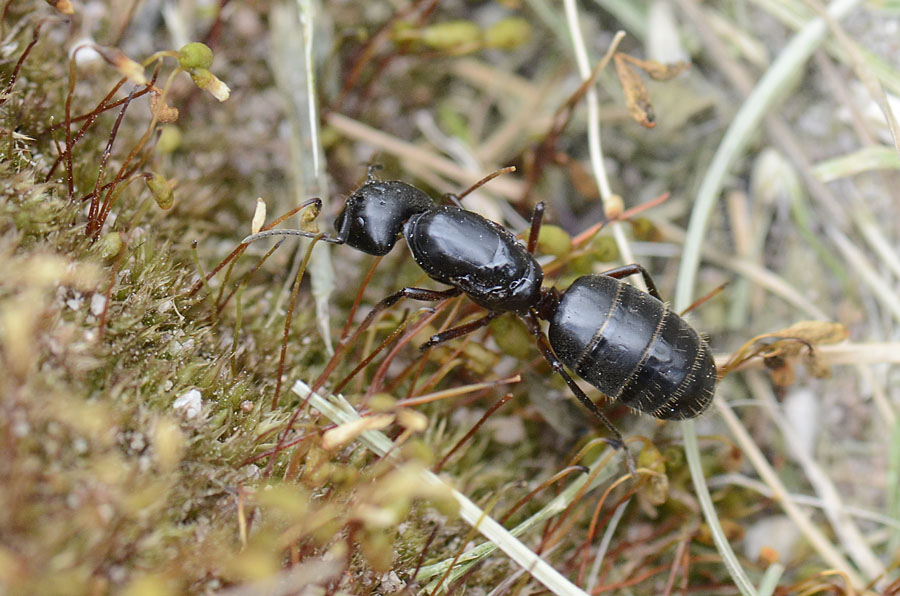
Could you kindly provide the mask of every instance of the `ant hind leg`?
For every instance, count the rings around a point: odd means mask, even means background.
[[[617,279],[621,279],[631,275],[640,273],[644,280],[651,295],[661,301],[663,301],[652,278],[645,268],[638,264],[631,264],[615,268],[599,274]]]
[[[622,450],[625,462],[629,473],[634,477],[636,473],[635,463],[621,433],[611,422],[602,411],[581,389],[570,375],[566,372],[563,364],[553,351],[546,336],[542,330],[535,315],[531,312],[528,317],[524,317],[532,334],[536,337],[538,348],[553,370],[561,376],[575,396],[614,436],[610,439],[604,439],[612,448]]]

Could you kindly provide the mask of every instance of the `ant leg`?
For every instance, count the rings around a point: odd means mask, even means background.
[[[437,302],[449,298],[457,296],[462,293],[460,289],[454,288],[441,291],[410,287],[406,287],[393,294],[383,299],[375,305],[354,333],[352,337],[353,342],[374,320],[378,314],[397,303],[401,299],[406,298],[423,301]]]
[[[314,238],[319,237],[321,241],[334,244],[346,244],[346,235],[330,236],[319,233],[315,233],[294,229],[271,229],[247,236],[241,240],[241,244],[249,244],[265,238],[271,237],[296,236],[308,238]]]
[[[532,216],[527,247],[529,253],[534,254],[537,244],[545,208],[545,203],[543,201],[536,203]]]
[[[485,316],[468,323],[451,328],[437,334],[431,336],[428,341],[420,346],[420,350],[424,352],[432,347],[445,342],[471,333],[489,324],[490,321],[502,313],[491,311]]]
[[[447,193],[444,195],[444,199],[449,201],[459,208],[463,208],[462,199],[488,182],[502,174],[514,172],[516,170],[515,166],[507,166],[507,167],[499,169],[481,179],[473,184],[466,190],[459,194],[451,193]]]
[[[615,268],[601,273],[601,275],[608,276],[617,279],[621,279],[628,276],[639,273],[641,274],[648,288],[648,292],[654,297],[663,301],[650,275],[643,266],[636,264],[630,264],[624,266]]]
[[[395,293],[388,296],[375,305],[353,333],[342,338],[338,343],[334,353],[323,371],[313,385],[312,390],[315,391],[322,387],[350,346],[354,345],[363,332],[373,323],[378,314],[397,303],[400,299],[407,298],[418,300],[435,302],[457,296],[463,292],[456,288],[439,291],[410,287],[406,287]]]
[[[560,374],[575,396],[590,412],[596,416],[613,435],[614,439],[604,439],[610,446],[623,451],[625,462],[631,475],[635,476],[635,465],[632,457],[619,430],[615,427],[602,411],[583,391],[566,371],[563,364],[554,353],[545,334],[541,329],[540,325],[534,313],[530,313],[524,319],[528,325],[530,332],[535,336],[539,350],[550,365],[553,371]]]

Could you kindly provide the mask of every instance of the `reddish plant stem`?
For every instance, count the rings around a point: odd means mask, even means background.
[[[513,393],[508,393],[490,407],[476,423],[439,461],[434,468],[434,473],[439,473],[449,458],[478,431],[482,425],[486,422],[489,417],[513,397]]]
[[[615,488],[627,478],[623,478],[618,481],[613,483],[606,489],[595,507],[590,523],[588,532],[583,543],[582,552],[582,558],[579,570],[578,581],[580,584],[583,580],[587,562],[589,557],[589,548],[599,527],[605,527],[620,505],[633,496],[638,491],[635,485],[616,503],[611,507],[609,512],[603,518],[602,523],[598,524],[599,514],[611,492]]]
[[[412,397],[416,391],[416,385],[420,378],[426,364],[426,359],[422,358],[415,362],[411,363],[408,368],[416,367],[418,369],[410,382],[406,395],[407,398]],[[462,301],[456,300],[449,312],[438,328],[438,333],[446,330],[455,319],[462,305]],[[401,382],[412,371],[404,370],[398,378],[391,382],[385,390],[389,393],[393,394]],[[445,362],[450,360],[460,353],[466,344],[466,340],[464,340],[451,355]],[[430,379],[435,377],[433,375]]]
[[[509,518],[525,504],[540,492],[569,475],[575,472],[580,472],[584,473],[588,472],[588,468],[582,465],[569,466],[558,472],[535,488],[522,498],[505,514],[498,520],[501,525],[505,525]]]
[[[284,242],[281,240],[274,245],[263,255],[249,272],[245,274],[239,282],[234,285],[234,286],[227,296],[216,306],[216,315],[220,314],[230,300],[235,294],[241,285],[247,282],[260,268],[265,262],[280,246]]]
[[[90,112],[70,119],[70,124],[76,122],[87,120],[75,135],[72,141],[73,145],[79,141],[102,113],[115,108],[130,100],[126,97],[106,104],[128,79],[123,79],[117,82],[96,108]],[[156,82],[159,70],[157,66],[148,85],[135,93],[132,99],[135,99],[150,92]],[[66,158],[66,151],[61,151],[58,155],[51,166],[44,181],[49,181],[61,161]],[[44,133],[51,133],[66,126],[65,120],[48,128]]]
[[[270,456],[274,453],[277,447],[258,454],[257,454],[246,459],[241,463],[241,466],[249,465]],[[310,432],[285,443],[283,448],[287,448],[298,444],[313,437],[319,436],[319,432]],[[324,427],[323,431],[337,426],[332,424],[330,427]]]
[[[95,183],[94,190],[91,196],[86,233],[90,237],[96,229],[97,234],[103,225],[103,220],[99,219],[99,187],[105,172],[105,168],[111,154],[112,147],[125,114],[134,96],[134,90],[123,105],[115,121],[106,145],[102,154]],[[69,127],[67,127],[67,180],[71,180],[72,173],[70,169],[72,154],[72,147],[70,140]],[[113,192],[111,188],[108,192]],[[70,195],[72,190],[70,187]]]
[[[410,328],[406,332],[386,356],[384,360],[379,366],[364,396],[363,403],[367,402],[368,398],[376,392],[381,389],[384,378],[392,361],[403,347],[418,333],[433,320],[436,318],[440,311],[435,308],[433,312],[429,314]]]
[[[357,293],[353,304],[349,312],[347,322],[346,322],[341,334],[340,339],[344,339],[348,334],[354,318],[362,299],[365,288],[368,286],[378,265],[384,256],[377,256],[374,260],[365,277]]]
[[[119,46],[125,35],[132,21],[137,8],[142,0],[132,0],[132,1],[120,27],[119,32],[112,44],[114,46]]]
[[[365,358],[342,380],[332,389],[332,393],[339,393],[346,385],[350,381],[374,359],[382,350],[399,336],[414,319],[408,318],[403,322],[374,350]]]
[[[288,340],[293,313],[299,291],[300,284],[305,273],[313,249],[317,243],[325,235],[322,232],[312,239],[298,271],[291,293],[289,305],[286,315],[280,355],[279,367],[277,372],[276,385],[272,401],[271,409],[276,410],[281,388],[287,349]]]
[[[0,97],[0,105],[2,105],[7,101],[16,82],[21,68],[25,60],[39,40],[39,34],[40,30],[45,23],[51,20],[57,20],[52,17],[41,19],[34,28],[31,41],[26,47],[15,65],[9,80]],[[4,11],[8,8],[8,4]]]
[[[116,260],[110,272],[109,282],[104,294],[105,298],[105,302],[98,323],[98,341],[102,339],[104,335],[108,311],[110,303],[111,292],[115,284],[116,277],[126,254],[127,250],[127,243],[123,242],[118,255],[116,256]]]
[[[219,0],[219,1],[214,20],[207,33],[204,37],[204,43],[208,46],[212,48],[217,45],[222,29],[222,13],[229,0]]]
[[[323,371],[311,387],[308,395],[296,408],[281,434],[278,445],[273,453],[262,476],[267,478],[273,470],[278,453],[282,450],[290,430],[302,411],[306,408],[312,394],[319,390],[330,376],[347,351],[349,347],[355,344],[361,334],[372,323],[375,316],[381,312],[373,310],[351,336],[340,341],[337,346],[333,355]],[[445,300],[434,308],[435,315],[446,307],[448,301]]]
[[[66,180],[70,199],[74,193],[72,154],[71,113],[71,104],[74,93],[75,85],[75,75],[76,55],[82,48],[78,47],[72,55],[69,61],[68,88],[64,110],[64,120],[66,145],[65,154]],[[89,215],[88,222],[89,229],[91,219]]]
[[[406,19],[413,11],[422,10],[416,24],[420,25],[434,12],[438,0],[420,0],[415,2],[406,10],[397,12],[376,32],[368,39],[361,49],[349,72],[344,79],[345,83],[334,103],[325,109],[323,116],[334,111],[341,111],[347,96],[352,88],[356,85],[363,70],[371,61],[378,46],[388,38],[396,23]],[[378,77],[372,76],[367,87]],[[424,9],[420,6],[424,4]],[[368,90],[363,93],[368,94]]]
[[[222,261],[212,270],[206,276],[206,283],[235,258],[239,256],[249,245],[245,243],[241,243]],[[315,198],[303,202],[297,207],[284,214],[269,224],[262,227],[260,231],[268,231],[296,213],[318,200]],[[204,283],[202,280],[195,283],[186,295],[189,298],[193,296],[203,287]]]
[[[5,33],[5,28],[2,24],[5,20],[7,16],[10,7],[14,0],[7,0],[0,15],[0,33]]]

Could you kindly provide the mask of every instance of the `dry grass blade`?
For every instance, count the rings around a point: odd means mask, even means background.
[[[422,480],[425,482],[451,492],[460,507],[460,514],[465,521],[491,541],[493,545],[507,554],[518,564],[553,593],[559,595],[583,595],[584,593],[537,556],[497,522],[489,517],[465,496],[448,486],[435,475],[430,472],[424,471]],[[360,417],[351,406],[339,397],[334,398],[334,403],[314,393],[310,393],[308,387],[299,380],[293,387],[294,391],[313,406],[327,415],[335,422],[343,424],[352,423]],[[391,452],[394,446],[387,437],[375,430],[364,430],[360,439],[369,449],[382,456]],[[432,577],[424,568],[419,570],[419,577]]]

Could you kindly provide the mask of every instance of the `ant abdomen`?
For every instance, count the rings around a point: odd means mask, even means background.
[[[708,407],[713,397],[716,383],[716,368],[707,344],[692,327],[657,298],[617,279],[601,275],[589,275],[577,279],[562,295],[558,306],[550,321],[549,340],[559,359],[610,398],[619,400],[635,409],[662,419],[683,419],[697,416]]]

